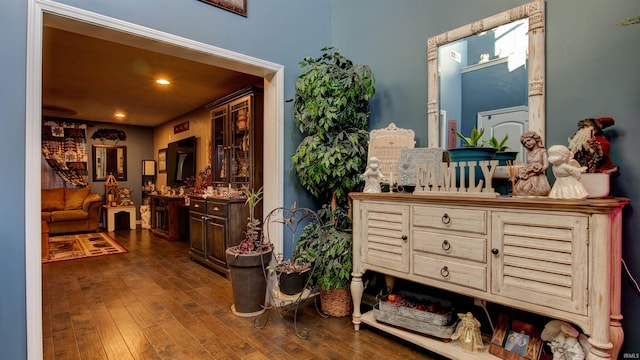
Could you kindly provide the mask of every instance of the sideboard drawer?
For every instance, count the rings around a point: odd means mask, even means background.
[[[415,206],[413,209],[413,226],[422,227],[427,227],[445,230],[451,230],[475,233],[482,234],[486,234],[487,230],[487,216],[486,211],[480,210],[471,210],[460,208],[432,207],[422,206]]]
[[[427,252],[433,254],[470,260],[479,262],[486,263],[486,239],[484,238],[459,236],[450,234],[424,231],[422,230],[414,230],[412,238],[413,240],[413,250]]]
[[[191,198],[190,201],[190,211],[192,212],[204,214],[206,210],[206,204],[205,200],[203,200]]]
[[[207,202],[207,214],[216,216],[221,217],[226,217],[227,215],[227,206],[225,203],[213,202]]]
[[[478,289],[483,291],[487,291],[486,280],[486,266],[482,265],[477,266],[458,263],[453,261],[445,260],[413,253],[413,272],[415,275],[422,276],[447,283],[451,283],[463,286],[469,288]]]

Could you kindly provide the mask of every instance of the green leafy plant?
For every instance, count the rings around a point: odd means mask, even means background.
[[[456,132],[457,137],[463,141],[463,147],[481,147],[485,144],[481,140],[484,134],[485,130],[481,128],[480,130],[474,127],[471,132],[470,136],[468,137],[462,134],[461,132],[457,131]]]
[[[495,148],[498,151],[506,151],[510,148],[506,143],[508,140],[508,134],[506,134],[503,139],[499,141],[493,135],[490,139],[488,143],[491,147]]]
[[[304,228],[297,245],[298,258],[308,262],[317,261],[312,274],[312,279],[314,283],[319,285],[323,290],[328,291],[332,289],[341,289],[349,286],[352,272],[352,243],[351,222],[347,210],[339,207],[333,210],[327,203],[318,213],[321,223],[310,223]]]
[[[250,189],[246,187],[241,190],[243,194],[246,198],[245,205],[247,205],[249,210],[249,214],[247,223],[243,238],[238,245],[229,248],[230,251],[238,255],[241,254],[260,253],[268,251],[272,248],[270,242],[265,242],[262,236],[262,229],[260,225],[260,220],[255,218],[255,209],[263,197],[263,187],[257,190]]]
[[[302,186],[323,203],[327,202],[334,197],[336,202],[345,206],[348,202],[348,193],[362,184],[361,175],[367,164],[368,118],[370,111],[369,101],[375,92],[373,73],[368,66],[355,64],[343,56],[333,47],[322,48],[323,53],[319,58],[306,57],[299,63],[304,70],[297,80],[294,101],[294,116],[296,124],[305,137],[291,156],[292,165]]]

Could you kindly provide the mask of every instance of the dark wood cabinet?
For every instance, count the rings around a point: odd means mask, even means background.
[[[210,111],[212,124],[211,162],[212,172],[212,187],[228,189],[238,192],[245,188],[257,190],[263,185],[263,92],[261,88],[247,87],[206,105]],[[229,198],[219,193],[219,197],[199,198],[191,198],[189,219],[190,231],[190,255],[192,259],[220,272],[228,277],[229,272],[225,254],[227,248],[236,245],[242,240],[248,219],[248,210],[244,199]],[[256,208],[255,217],[262,219],[262,207],[260,203]]]
[[[248,215],[248,210],[244,203],[245,199],[214,199],[192,198],[190,204],[190,258],[220,272],[228,278],[229,272],[225,256],[225,252],[227,248],[238,244],[242,239]]]
[[[173,241],[178,241],[185,237],[186,233],[183,227],[181,232],[181,221],[184,222],[184,217],[179,216],[185,207],[185,199],[182,197],[155,195],[150,195],[151,209],[151,232],[155,235]]]
[[[263,92],[261,88],[249,87],[206,105],[211,112],[212,128],[212,165],[212,186],[217,187],[230,187],[236,189],[248,188],[259,189],[262,185],[263,173],[262,169],[263,159]]]

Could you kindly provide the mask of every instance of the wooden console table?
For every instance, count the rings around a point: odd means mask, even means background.
[[[362,323],[378,328],[453,359],[499,359],[488,353],[467,353],[454,343],[446,343],[378,323],[371,313],[361,314],[360,306],[363,293],[362,274],[369,270],[387,275],[390,285],[393,278],[400,278],[448,291],[565,321],[578,325],[587,336],[592,347],[587,359],[616,359],[623,340],[622,317],[620,305],[622,209],[629,201],[623,198],[576,200],[558,200],[546,198],[492,198],[450,197],[388,193],[376,194],[352,193],[353,207],[353,274],[351,289],[354,304],[353,323],[356,331]]]
[[[181,239],[180,232],[180,223],[179,208],[185,206],[185,201],[184,197],[156,195],[150,195],[151,215],[151,231],[154,235],[173,241],[178,241]]]

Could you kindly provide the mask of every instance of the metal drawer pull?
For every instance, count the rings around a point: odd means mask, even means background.
[[[201,207],[197,204],[194,204],[195,209],[196,208],[197,208]]]
[[[447,213],[445,213],[442,217],[442,222],[446,225],[450,224],[451,220],[451,219]]]
[[[409,238],[405,235],[402,235],[401,239],[402,238],[403,241],[404,239],[405,241]]]
[[[447,277],[449,276],[449,271],[447,266],[444,266],[441,270],[440,272],[441,276],[446,278]]]
[[[442,249],[446,251],[447,251],[451,249],[451,244],[447,241],[449,240],[444,240],[442,244]]]
[[[494,248],[491,250],[492,254],[497,255],[499,252],[500,251],[496,248]]]
[[[219,211],[219,209],[217,206],[212,209],[215,211]]]

